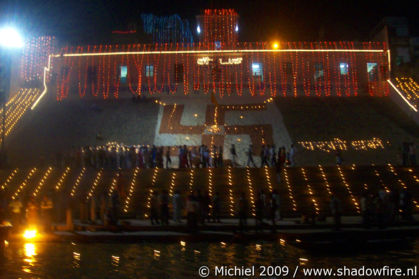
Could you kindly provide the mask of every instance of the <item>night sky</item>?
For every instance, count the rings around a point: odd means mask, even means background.
[[[111,30],[126,30],[129,23],[140,22],[140,13],[153,13],[159,15],[179,14],[183,18],[188,18],[195,32],[195,15],[201,13],[204,8],[233,8],[237,10],[240,16],[240,41],[269,41],[273,40],[294,41],[329,40],[368,40],[372,28],[385,16],[406,16],[409,20],[411,33],[418,35],[419,23],[417,5],[419,1],[390,1],[386,0],[376,1],[356,1],[322,0],[270,1],[266,0],[246,1],[206,1],[202,0],[190,1],[152,1],[139,1],[59,0],[54,1],[48,0],[2,0],[0,4],[2,13],[1,23],[12,22],[26,32],[40,35],[48,34],[57,36],[60,40],[72,43],[92,43],[109,41]]]

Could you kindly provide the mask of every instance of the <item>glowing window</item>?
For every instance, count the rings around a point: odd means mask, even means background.
[[[368,81],[378,81],[378,64],[373,62],[368,62],[367,65]]]
[[[261,63],[252,63],[252,72],[253,76],[263,76],[262,65]]]
[[[221,49],[221,42],[219,41],[215,41],[215,49]]]
[[[346,63],[342,62],[342,64],[341,62],[339,66],[340,68],[340,74],[343,75],[347,75],[349,71],[347,70],[349,70],[349,66],[348,63]]]
[[[315,69],[314,78],[316,80],[323,77],[324,75],[323,64],[321,63],[315,63],[314,66]]]
[[[200,26],[198,24],[197,29],[197,33],[200,34],[201,32]]]
[[[146,65],[145,68],[146,73],[146,77],[153,77],[154,73],[154,66],[152,65]]]
[[[127,74],[127,66],[120,66],[120,74],[121,82],[125,83],[126,82]]]

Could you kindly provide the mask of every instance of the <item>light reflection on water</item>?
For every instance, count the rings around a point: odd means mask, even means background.
[[[4,279],[13,278],[198,278],[197,271],[200,266],[205,264],[211,267],[218,265],[242,266],[263,265],[288,265],[292,270],[297,264],[314,267],[329,267],[346,265],[355,267],[363,265],[371,267],[387,265],[402,267],[411,267],[419,261],[419,239],[411,245],[400,250],[373,251],[348,255],[343,255],[308,252],[283,243],[262,242],[245,244],[217,243],[151,243],[124,244],[118,243],[75,244],[71,243],[11,243],[4,250],[4,255],[0,256],[0,278]]]

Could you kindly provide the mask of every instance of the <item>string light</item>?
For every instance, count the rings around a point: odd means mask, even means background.
[[[32,177],[37,171],[38,169],[35,167],[30,170],[28,174],[24,180],[19,186],[15,192],[12,196],[12,200],[14,200],[18,197],[20,193],[27,185]]]
[[[341,168],[338,164],[337,168],[339,173],[340,179],[341,177],[342,182],[347,190],[350,196],[350,198],[353,204],[356,209],[357,212],[360,213],[360,209],[359,204],[356,199],[354,195],[353,194],[351,187],[347,181]]]
[[[312,201],[316,214],[317,215],[318,215],[320,211],[319,205],[315,197],[315,193],[314,193],[313,189],[310,184],[305,170],[304,168],[301,168],[301,172],[306,183],[306,186],[308,190],[308,192],[311,198],[311,203]]]
[[[332,193],[331,188],[326,175],[323,169],[322,165],[319,164],[318,166],[320,171],[320,173],[325,184],[326,189],[330,197],[331,196],[333,195],[333,191]]]
[[[396,178],[398,182],[403,189],[408,190],[408,189],[405,183],[400,177],[398,173],[391,163],[388,163],[387,165],[390,171]],[[418,202],[414,199],[413,198],[413,203],[414,203],[416,208],[419,208],[419,206]]]
[[[13,181],[13,178],[17,176],[16,175],[19,171],[19,169],[17,168],[13,170],[7,178],[5,182],[1,185],[1,190],[5,190],[11,181]]]
[[[250,168],[248,167],[246,167],[246,177],[248,186],[250,201],[251,208],[251,212],[252,216],[256,216],[255,200],[255,196],[253,186],[251,177],[250,172]]]
[[[229,165],[227,168],[228,185],[229,187],[228,191],[229,193],[229,206],[230,216],[234,217],[234,208],[235,206],[233,189],[232,170],[232,167]]]
[[[109,188],[108,193],[108,197],[111,197],[116,187],[117,182],[119,178],[119,172],[115,172],[113,179],[112,177],[112,182]]]
[[[172,197],[173,197],[175,186],[176,174],[177,173],[173,172],[172,171],[171,176],[169,190],[169,196]]]
[[[86,169],[87,168],[83,167],[80,172],[70,192],[70,196],[73,197],[74,197],[78,188],[78,187],[84,176]]]
[[[295,213],[297,210],[297,204],[295,198],[294,199],[293,189],[292,189],[290,181],[289,182],[288,172],[286,168],[284,168],[284,172],[283,170],[285,180],[287,187],[288,191],[288,195],[290,199],[292,204],[292,208]]]
[[[149,216],[147,212],[148,211],[151,209],[151,201],[153,193],[153,188],[155,187],[158,176],[159,170],[159,168],[155,167],[157,168],[154,168],[152,179],[152,184],[150,188],[149,189],[146,201],[146,209],[147,209],[144,215],[144,218],[148,218]]]
[[[66,177],[67,177],[71,170],[71,168],[67,166],[64,172],[59,179],[55,187],[55,190],[58,191],[60,190]]]
[[[90,199],[93,195],[94,192],[96,188],[99,183],[103,173],[103,169],[100,169],[96,176],[90,189],[86,197],[86,201]]]
[[[208,172],[208,193],[211,198],[213,195],[213,168],[207,168]]]
[[[126,200],[125,199],[124,209],[123,209],[125,213],[127,213],[129,208],[129,203],[130,205],[131,198],[134,192],[134,190],[136,183],[137,176],[139,172],[139,168],[137,166],[134,170],[132,179],[130,185],[130,186]]]
[[[189,172],[189,181],[188,186],[189,192],[192,192],[193,190],[194,179],[195,169],[193,168],[191,168]]]
[[[36,197],[37,196],[39,192],[42,188],[53,169],[52,167],[48,167],[48,168],[43,176],[40,181],[38,185],[35,189],[32,195],[34,197]]]
[[[269,169],[265,164],[264,168],[265,178],[268,188],[269,192],[271,192],[272,194],[273,189],[271,181],[270,172],[269,174]]]

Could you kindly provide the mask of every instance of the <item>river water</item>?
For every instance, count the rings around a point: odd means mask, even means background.
[[[157,278],[161,279],[170,278],[198,278],[198,268],[204,264],[212,268],[218,265],[243,266],[275,265],[282,266],[288,266],[291,273],[297,265],[308,267],[337,267],[345,265],[351,267],[358,267],[364,265],[370,267],[378,267],[386,265],[397,267],[411,267],[419,264],[419,239],[401,246],[389,247],[383,245],[377,249],[359,252],[346,252],[306,251],[287,244],[278,242],[224,243],[220,242],[212,243],[137,243],[133,244],[119,243],[11,243],[4,247],[0,257],[0,279],[17,278]]]

